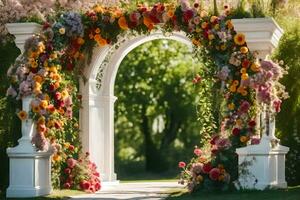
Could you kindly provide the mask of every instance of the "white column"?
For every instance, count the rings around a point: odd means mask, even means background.
[[[35,133],[35,126],[32,119],[28,119],[22,122],[22,137],[18,141],[19,143],[16,147],[7,149],[7,153],[10,160],[9,165],[9,186],[7,189],[7,197],[33,197],[50,194],[52,190],[51,185],[51,162],[50,160],[51,152],[37,152],[31,142],[32,137]],[[34,23],[14,23],[6,25],[8,31],[16,37],[15,41],[17,46],[23,54],[25,41],[34,34],[39,32],[42,26]],[[22,100],[22,109],[28,113],[30,110],[30,104],[33,97],[24,97]]]
[[[96,87],[97,80],[89,79],[85,84],[83,83],[80,84],[80,89],[82,97],[82,108],[80,112],[80,126],[82,131],[81,138],[83,147],[83,151],[87,151],[90,152],[90,157],[92,161],[96,163],[100,172],[102,181],[104,181],[104,184],[116,184],[118,183],[114,168],[114,103],[117,97],[111,96],[102,96]]]

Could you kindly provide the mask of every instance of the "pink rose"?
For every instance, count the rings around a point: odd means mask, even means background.
[[[214,181],[218,180],[218,179],[220,175],[220,169],[218,168],[214,168],[210,170],[209,175],[210,179],[214,180]]]
[[[180,163],[179,161],[178,167],[180,168],[184,168],[186,165],[186,163],[181,161]]]
[[[70,157],[67,161],[67,163],[68,167],[72,169],[73,168],[74,168],[77,162],[75,159],[71,158]]]
[[[194,153],[195,155],[200,156],[202,153],[201,149],[197,148],[195,148]]]

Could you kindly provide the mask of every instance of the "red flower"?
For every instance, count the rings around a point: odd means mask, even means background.
[[[96,182],[95,185],[95,190],[97,191],[101,189],[101,186],[99,182]]]
[[[50,84],[49,88],[50,92],[53,92],[55,89],[55,85],[54,84]]]
[[[215,145],[217,140],[220,138],[218,137],[220,136],[216,135],[211,139],[210,144]]]
[[[218,180],[218,179],[220,175],[220,169],[218,168],[214,168],[210,170],[209,175],[210,179],[214,180],[214,181]]]
[[[256,122],[254,120],[250,120],[252,121],[249,121],[248,125],[251,127],[255,127],[256,126]]]
[[[186,23],[191,19],[192,19],[193,15],[194,15],[194,11],[190,9],[186,11],[185,11],[183,15],[183,18]]]
[[[54,125],[56,129],[60,129],[61,128],[61,124],[57,121],[55,121]]]
[[[84,190],[88,190],[90,187],[90,183],[88,181],[82,180],[84,181],[80,182],[80,187]]]
[[[235,136],[238,136],[240,133],[240,129],[239,128],[235,128],[232,130],[232,134]]]
[[[74,145],[71,145],[67,148],[71,151],[73,151],[75,149]]]
[[[204,164],[202,169],[203,173],[206,173],[207,174],[211,171],[212,167],[210,162],[209,162],[205,164]]]
[[[65,168],[64,172],[67,174],[70,174],[71,173],[71,169],[69,168]]]
[[[244,59],[246,60],[243,60],[242,65],[243,68],[248,68],[250,65],[250,61],[248,59]]]
[[[179,161],[178,167],[180,168],[184,168],[186,165],[186,163],[181,161],[180,163]]]

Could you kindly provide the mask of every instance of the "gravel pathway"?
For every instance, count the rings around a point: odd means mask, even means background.
[[[133,183],[121,183],[115,186],[104,186],[101,190],[95,194],[90,194],[77,196],[70,198],[77,200],[115,200],[119,199],[140,200],[140,199],[147,200],[158,200],[163,199],[168,196],[167,191],[171,189],[178,189],[183,187],[176,182],[135,182]]]

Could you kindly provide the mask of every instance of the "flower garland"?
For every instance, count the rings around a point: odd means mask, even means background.
[[[181,162],[180,167],[184,167],[183,180],[187,180],[191,192],[200,186],[208,187],[212,185],[204,181],[209,180],[215,186],[220,188],[236,178],[234,174],[236,170],[231,161],[235,159],[234,150],[250,142],[255,143],[255,112],[259,104],[263,103],[269,105],[274,111],[279,112],[282,97],[286,96],[283,88],[278,82],[284,72],[279,65],[271,61],[258,61],[256,54],[249,51],[244,34],[236,32],[230,19],[230,11],[228,7],[221,16],[210,15],[197,3],[190,7],[188,0],[182,0],[179,5],[158,3],[151,7],[140,5],[136,11],[127,12],[117,7],[104,7],[100,5],[96,5],[90,10],[83,14],[72,12],[65,12],[54,22],[46,22],[40,34],[34,36],[26,41],[24,54],[20,56],[8,73],[12,83],[7,93],[18,100],[30,95],[34,97],[31,103],[31,113],[20,111],[18,115],[22,121],[29,117],[34,119],[37,125],[37,133],[33,138],[33,142],[37,150],[45,151],[49,147],[54,149],[53,159],[57,161],[61,159],[61,155],[67,157],[65,148],[61,148],[65,142],[64,135],[72,118],[73,112],[80,103],[76,88],[78,76],[83,76],[83,63],[86,58],[86,51],[97,45],[101,47],[118,42],[118,36],[131,30],[132,34],[147,34],[158,27],[167,32],[184,31],[194,45],[195,49],[213,60],[216,66],[212,71],[216,84],[222,85],[222,94],[224,98],[224,106],[222,106],[222,118],[219,133],[211,137],[209,150],[203,153],[196,147],[195,152],[196,157],[186,168]],[[75,121],[69,130],[78,129],[78,124],[74,126]],[[195,84],[200,83],[199,76],[195,78]]]

